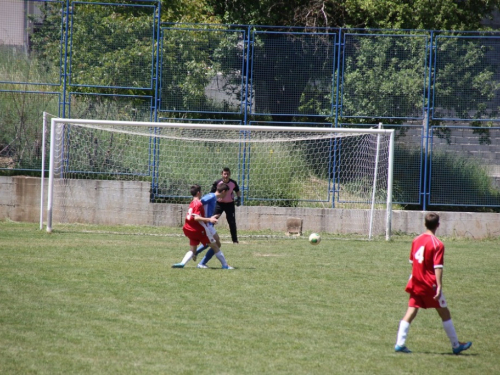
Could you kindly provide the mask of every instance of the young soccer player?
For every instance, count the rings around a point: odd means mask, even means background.
[[[201,243],[210,246],[221,263],[223,269],[232,269],[228,264],[223,254],[212,235],[212,231],[208,231],[207,228],[206,223],[217,224],[217,219],[215,216],[205,217],[205,211],[200,199],[201,197],[201,188],[198,184],[191,186],[191,194],[194,198],[190,204],[183,228],[183,232],[189,240],[190,244],[190,250],[185,255],[182,262],[174,264],[171,268],[183,268],[185,265],[195,254],[197,246]]]
[[[224,198],[230,188],[226,184],[222,183],[217,186],[215,193],[208,193],[201,197],[201,203],[202,203],[207,217],[213,216],[215,211],[218,199]],[[208,261],[213,257],[214,253],[213,249],[209,249],[202,261],[198,264],[197,268],[209,268],[207,265]],[[221,246],[220,238],[215,229],[214,224],[208,222],[207,226],[207,230],[210,231],[212,236],[215,240],[218,247],[220,248]],[[202,252],[210,246],[201,244],[196,251],[196,256]],[[216,219],[221,215],[215,215]]]
[[[471,348],[472,342],[459,342],[445,298],[442,292],[442,280],[444,260],[444,245],[435,235],[436,231],[439,226],[439,215],[433,212],[425,214],[425,226],[427,230],[413,240],[410,255],[410,263],[412,263],[412,273],[406,287],[406,291],[410,294],[407,312],[400,322],[395,348],[395,352],[412,353],[405,345],[411,323],[418,313],[419,308],[435,308],[442,320],[443,327],[451,343],[453,354],[459,354],[463,351]]]
[[[241,195],[237,182],[231,178],[231,173],[230,168],[226,167],[222,171],[222,178],[215,181],[210,192],[215,192],[218,185],[223,183],[229,186],[229,190],[225,197],[218,199],[215,214],[220,216],[224,211],[226,214],[226,219],[228,223],[233,243],[238,244],[237,230],[235,214],[235,205],[240,207]],[[233,192],[236,194],[236,199],[234,199]]]

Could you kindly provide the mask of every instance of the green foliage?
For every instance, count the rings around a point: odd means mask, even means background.
[[[500,84],[494,77],[499,68],[498,61],[490,58],[488,54],[494,47],[488,44],[488,40],[475,37],[467,38],[448,37],[444,35],[436,40],[438,50],[435,75],[436,117],[451,117],[465,119],[498,118],[498,109],[488,109],[487,105],[497,94]]]
[[[346,2],[350,26],[373,28],[400,29],[467,30],[477,30],[483,28],[482,23],[483,19],[491,16],[496,7],[500,4],[499,0],[474,0],[470,1],[440,0],[433,1],[421,0],[408,1],[402,0],[352,0]]]
[[[430,176],[431,181],[438,181],[431,185],[431,203],[437,204],[460,205],[494,205],[498,206],[500,203],[500,189],[493,184],[492,180],[484,166],[482,166],[480,160],[470,157],[450,153],[438,152],[432,153],[432,170]]]
[[[477,30],[482,28],[482,20],[492,16],[494,9],[500,5],[499,0],[474,0],[470,1],[440,0],[433,1],[423,0],[406,1],[402,0],[342,0],[322,1],[298,0],[285,1],[263,0],[259,1],[249,0],[232,1],[206,0],[215,14],[226,23],[285,26],[336,27],[403,29],[465,30]]]
[[[343,114],[348,116],[365,117],[408,117],[422,115],[423,97],[426,75],[426,47],[427,37],[403,36],[367,36],[360,34],[349,37],[345,60],[346,58],[343,86]]]
[[[248,181],[248,189],[246,196],[254,199],[258,198],[258,201],[248,201],[248,205],[262,205],[295,206],[298,200],[304,199],[302,186],[306,181],[308,170],[302,167],[303,154],[301,150],[286,143],[273,144],[272,146],[256,144],[252,144],[248,149],[248,153],[247,157],[251,161],[248,165],[251,177]]]
[[[41,16],[31,17],[31,21],[38,25],[30,36],[30,59],[38,58],[48,68],[61,65],[61,54],[64,53],[64,39],[62,33],[64,25],[67,20],[64,16],[65,9],[65,5],[63,1],[38,2],[37,4]]]
[[[11,92],[0,92],[0,168],[17,169],[31,169],[40,170],[42,155],[42,148],[43,130],[41,125],[42,113],[46,111],[54,114],[58,114],[58,95],[54,94]],[[48,142],[49,133],[47,128],[46,141]]]
[[[179,111],[209,111],[240,112],[242,81],[241,75],[242,63],[242,46],[238,46],[238,42],[242,39],[241,33],[229,30],[205,30],[201,28],[194,29],[186,27],[182,28],[174,28],[164,29],[164,37],[162,41],[162,77],[161,106],[162,110]],[[221,101],[210,96],[208,86],[214,82],[234,101],[225,100]]]
[[[162,22],[189,23],[194,23],[217,24],[222,20],[214,14],[212,6],[205,0],[162,0]]]
[[[254,96],[255,112],[267,114],[268,113],[281,115],[281,117],[276,116],[275,120],[290,121],[292,117],[288,114],[321,115],[328,116],[332,111],[332,100],[334,61],[334,42],[333,35],[282,33],[261,33],[255,34],[254,49],[252,60],[253,67],[252,84],[255,91]]]
[[[71,97],[71,118],[78,118],[106,120],[131,121],[152,121],[151,107],[152,97],[131,96],[109,95],[102,95],[82,94],[74,93]]]
[[[75,85],[84,85],[114,87],[151,87],[152,81],[154,50],[153,36],[154,12],[154,7],[139,8],[90,4],[75,4],[73,11],[73,26],[71,34],[72,46],[72,70],[71,83]]]

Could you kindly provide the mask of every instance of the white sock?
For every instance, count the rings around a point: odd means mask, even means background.
[[[184,265],[192,258],[193,254],[193,252],[189,251],[188,251],[185,255],[181,263]]]
[[[221,262],[222,266],[227,266],[227,262],[222,251],[218,251],[220,252],[215,253],[215,255],[220,262]]]
[[[453,348],[459,347],[459,343],[457,335],[452,320],[450,319],[451,320],[444,321],[442,322],[443,326],[444,329],[448,337]]]
[[[405,346],[406,339],[410,328],[410,323],[404,320],[401,320],[399,325],[399,329],[398,331],[396,345],[401,346]]]

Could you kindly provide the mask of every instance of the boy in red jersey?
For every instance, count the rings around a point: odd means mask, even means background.
[[[405,289],[410,295],[407,312],[400,322],[395,348],[395,352],[412,353],[405,345],[407,336],[411,323],[418,313],[419,308],[435,308],[442,320],[443,327],[451,343],[453,354],[458,354],[471,347],[472,342],[459,342],[445,298],[442,292],[442,280],[444,260],[444,245],[435,235],[436,231],[439,226],[439,215],[433,212],[425,214],[425,226],[427,230],[413,240],[410,255],[410,263],[412,263],[412,273]]]
[[[218,220],[215,215],[209,218],[205,217],[205,210],[201,201],[201,188],[198,184],[191,186],[191,194],[194,198],[190,204],[183,228],[184,233],[190,242],[190,249],[184,257],[181,263],[177,263],[172,266],[172,268],[183,268],[186,263],[196,254],[196,249],[199,244],[208,245],[214,250],[215,255],[221,263],[223,269],[234,269],[228,265],[223,253],[218,246],[214,238],[209,239],[209,235],[211,232],[207,230],[205,223],[209,223],[216,224]],[[221,196],[225,195],[226,191],[224,191]]]

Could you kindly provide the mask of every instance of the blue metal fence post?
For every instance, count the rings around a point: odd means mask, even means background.
[[[155,16],[154,28],[155,26],[156,28],[154,35],[156,39],[156,57],[154,60],[156,67],[152,70],[156,73],[153,79],[154,94],[153,109],[152,107],[154,121],[158,122],[158,115],[160,104],[160,82],[159,78],[160,66],[159,59],[161,48],[160,50],[161,42],[161,1],[158,1]],[[149,164],[149,168],[152,169],[151,174],[151,189],[150,200],[158,194],[158,190],[159,184],[157,176],[158,176],[158,167],[160,142],[160,138],[155,137],[152,146],[150,141]],[[153,131],[155,134],[159,131],[156,127]]]
[[[62,58],[63,66],[63,71],[62,92],[60,106],[60,113],[62,118],[66,118],[67,114],[66,111],[66,107],[69,105],[67,88],[68,84],[68,76],[71,72],[68,73],[68,65],[70,57],[68,51],[69,27],[70,16],[72,13],[70,6],[70,0],[66,0],[65,4],[65,8],[63,14],[62,22],[63,22],[62,28],[65,28],[61,30],[62,34],[61,38],[64,38],[64,43],[63,60]],[[72,17],[71,20],[72,23]]]
[[[340,56],[344,56],[343,49],[345,45],[342,40],[342,28],[339,28],[338,35],[338,40],[335,44],[336,48],[333,49],[336,51],[336,64],[334,64],[334,74],[333,78],[335,81],[335,67],[337,72],[337,77],[335,86],[332,85],[332,97],[335,96],[334,113],[334,123],[333,125],[335,128],[339,126],[338,121],[341,104],[340,91],[340,82],[343,81],[343,61]],[[336,138],[333,143],[331,163],[329,183],[331,184],[330,191],[332,198],[332,208],[335,208],[336,186],[336,181],[337,157],[338,140]]]
[[[342,30],[340,27],[336,38],[338,41],[333,44],[337,47],[333,49],[336,51],[336,64],[333,64],[333,77],[334,82],[332,84],[332,98],[335,97],[335,103],[332,99],[333,108],[334,112],[334,127],[338,127],[338,120],[340,103],[339,94],[339,90],[341,78],[343,79],[343,69],[341,69],[341,65],[342,61],[341,59],[342,53],[342,47],[345,45],[342,42]],[[335,82],[335,70],[337,73],[336,85]]]
[[[249,92],[250,82],[250,70],[253,69],[253,60],[251,57],[253,53],[253,47],[252,49],[253,41],[250,24],[247,27],[245,42],[246,46],[245,45],[246,52],[244,60],[245,72],[245,82],[243,104],[244,112],[243,125],[248,125],[248,115],[249,107],[251,108],[252,103],[251,92]],[[248,189],[249,170],[246,168],[247,148],[246,142],[245,141],[242,147],[240,142],[239,162],[239,174],[241,186],[240,185],[241,197],[241,204],[244,205],[246,192]],[[244,134],[244,139],[247,137]]]
[[[434,40],[434,32],[431,30],[430,41],[430,46],[428,50],[429,61],[428,68],[428,84],[426,96],[424,103],[424,114],[423,127],[424,127],[422,143],[423,154],[423,171],[421,170],[423,174],[423,186],[420,186],[421,192],[420,193],[424,212],[427,208],[429,197],[429,169],[430,157],[428,148],[429,146],[429,136],[430,130],[429,125],[430,121],[430,117],[432,117],[432,99],[434,79],[434,59],[433,58],[436,51]],[[421,177],[420,181],[422,181]]]

